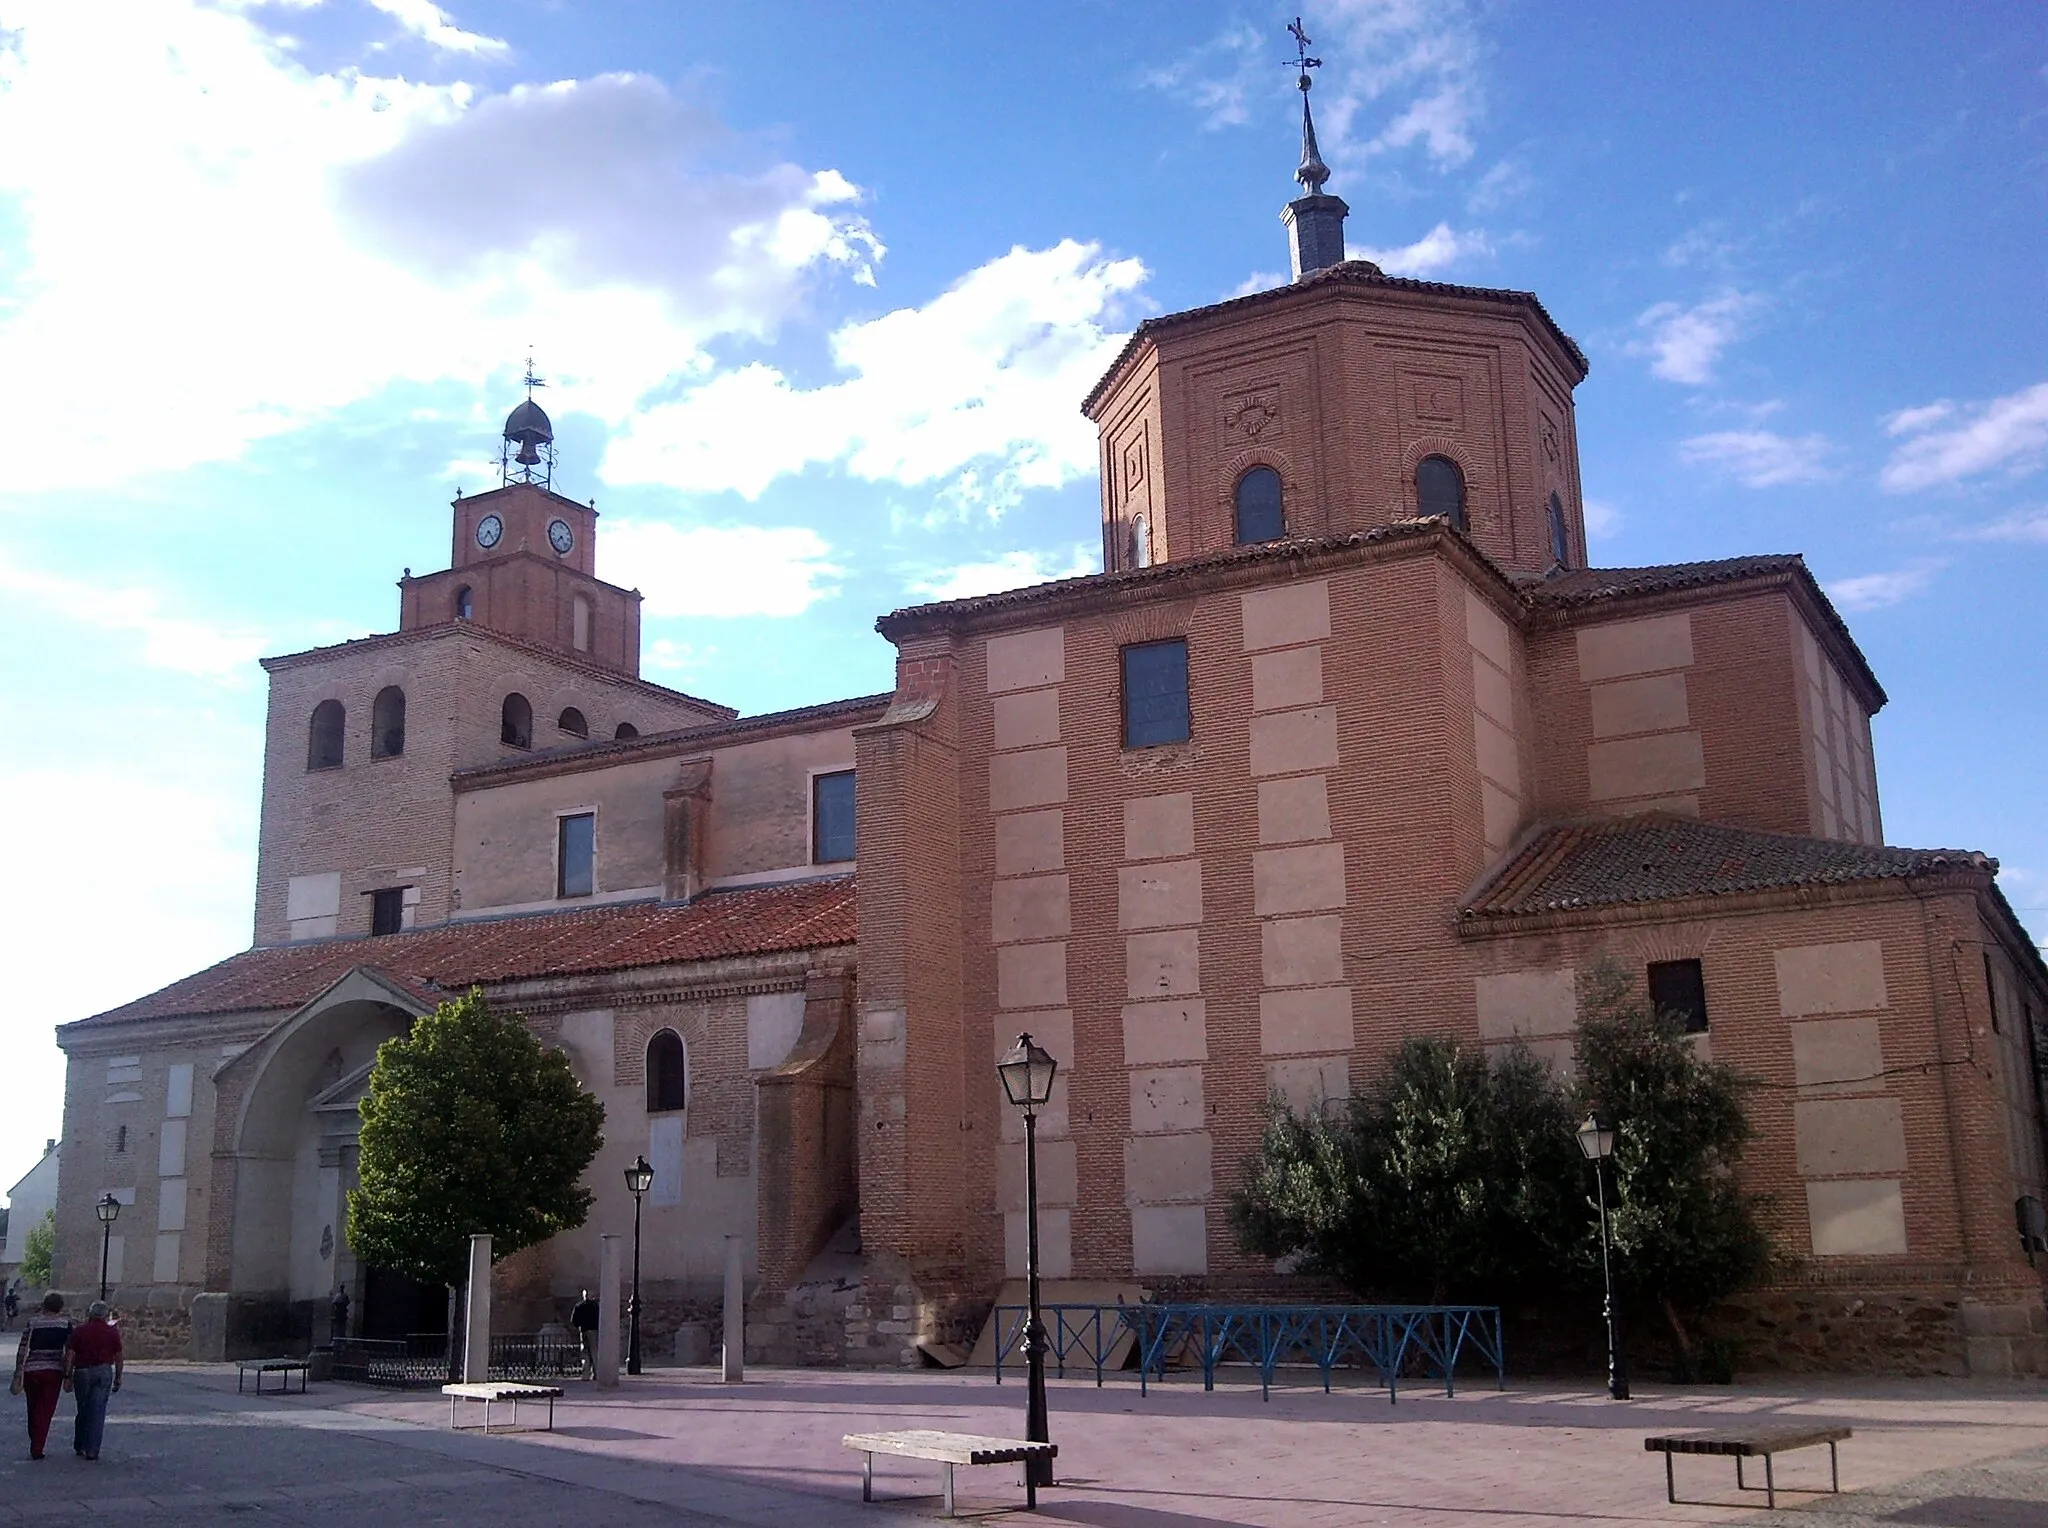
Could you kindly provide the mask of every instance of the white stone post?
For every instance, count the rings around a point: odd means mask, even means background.
[[[598,1282],[599,1321],[595,1367],[595,1383],[602,1388],[618,1388],[620,1372],[620,1303],[621,1237],[616,1234],[603,1234],[601,1238],[600,1268]]]
[[[725,1240],[722,1382],[727,1383],[742,1383],[744,1378],[744,1297],[742,1271],[742,1245],[740,1236],[726,1235]]]
[[[489,1234],[475,1234],[470,1237],[468,1284],[464,1333],[463,1379],[466,1384],[487,1381],[490,1349],[492,1238]]]

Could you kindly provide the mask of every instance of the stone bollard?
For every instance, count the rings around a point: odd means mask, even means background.
[[[465,1318],[462,1374],[464,1383],[479,1383],[487,1380],[490,1353],[492,1238],[489,1234],[473,1234],[470,1238],[467,1309]]]
[[[598,1283],[599,1321],[595,1367],[595,1383],[602,1388],[618,1388],[620,1372],[620,1328],[619,1295],[621,1254],[619,1234],[601,1235],[600,1269]]]
[[[727,1235],[725,1244],[722,1382],[741,1383],[744,1379],[744,1330],[745,1320],[740,1237]]]

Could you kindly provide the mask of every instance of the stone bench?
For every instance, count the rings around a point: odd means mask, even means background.
[[[442,1393],[450,1398],[450,1427],[457,1427],[457,1405],[464,1400],[479,1402],[484,1406],[483,1430],[487,1433],[491,1430],[491,1408],[495,1403],[510,1402],[512,1407],[512,1425],[517,1427],[517,1409],[519,1402],[545,1400],[548,1404],[547,1430],[552,1431],[554,1402],[564,1394],[560,1387],[518,1382],[468,1382],[447,1384],[442,1387]]]
[[[263,1376],[274,1373],[280,1375],[280,1393],[288,1393],[290,1373],[297,1372],[301,1378],[301,1392],[305,1393],[311,1366],[309,1359],[278,1357],[263,1359],[238,1360],[238,1393],[242,1393],[246,1381],[252,1373],[255,1377],[257,1395],[263,1394]]]
[[[943,1468],[943,1492],[945,1515],[954,1516],[954,1468],[958,1465],[984,1465],[1056,1458],[1057,1445],[931,1430],[905,1430],[844,1435],[842,1446],[864,1452],[862,1501],[873,1502],[873,1458],[876,1453],[940,1462]],[[1036,1510],[1036,1484],[1027,1468],[1026,1477],[1027,1508]]]
[[[1668,1501],[1676,1503],[1672,1456],[1683,1454],[1732,1456],[1736,1461],[1737,1489],[1750,1489],[1743,1478],[1743,1459],[1761,1456],[1765,1462],[1767,1507],[1775,1508],[1774,1454],[1826,1444],[1830,1457],[1831,1492],[1839,1493],[1837,1444],[1853,1435],[1852,1428],[1787,1426],[1707,1431],[1645,1437],[1645,1451],[1664,1453]]]

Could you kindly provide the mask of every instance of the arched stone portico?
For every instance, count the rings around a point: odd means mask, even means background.
[[[349,971],[215,1073],[220,1105],[215,1117],[206,1268],[207,1291],[194,1308],[194,1356],[226,1356],[253,1341],[299,1339],[325,1332],[327,1299],[339,1283],[361,1304],[363,1277],[345,1243],[345,1197],[356,1175],[357,1107],[380,1043],[407,1033],[432,1000],[368,966]]]

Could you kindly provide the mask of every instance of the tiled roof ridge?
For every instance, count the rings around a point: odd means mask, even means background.
[[[847,698],[749,716],[741,716],[642,734],[635,738],[598,740],[548,749],[454,770],[450,779],[460,782],[514,775],[539,766],[617,761],[638,753],[657,753],[665,748],[711,742],[811,720],[826,721],[842,716],[884,712],[893,698],[893,691]]]
[[[616,670],[468,621],[452,619],[393,632],[377,633],[295,652],[260,658],[258,663],[267,672],[348,650],[363,651],[455,634],[482,637],[527,654],[541,658],[606,681],[655,692],[667,698],[681,700],[710,711],[725,713],[728,719],[739,716],[736,708]]]
[[[1267,303],[1325,285],[1361,285],[1418,293],[1508,304],[1533,310],[1545,327],[1580,368],[1581,380],[1591,369],[1584,351],[1560,326],[1533,292],[1516,289],[1479,287],[1387,275],[1371,261],[1348,260],[1285,284],[1176,312],[1143,319],[1081,404],[1081,412],[1088,416],[1144,340],[1162,330]]]
[[[1461,544],[1507,583],[1506,575],[1466,538],[1451,530],[1446,517],[1436,516],[1391,521],[1356,531],[1327,536],[1297,537],[1228,548],[1137,568],[1082,574],[985,594],[897,608],[877,619],[875,628],[886,636],[890,626],[924,622],[951,616],[969,616],[1049,599],[1086,588],[1120,589],[1151,583],[1168,583],[1221,569],[1322,556],[1365,546],[1441,532],[1457,537]]]
[[[1461,920],[1519,916],[1816,886],[1911,878],[1952,871],[1996,876],[1998,861],[1976,850],[1903,848],[1712,823],[1664,810],[1624,817],[1577,819],[1542,825],[1532,831],[1462,900]]]
[[[314,940],[244,950],[140,998],[61,1027],[60,1034],[133,1021],[286,1009],[300,1007],[349,970],[366,966],[419,996],[486,985],[850,945],[858,941],[856,878],[843,875],[764,885],[714,889],[687,903],[637,902],[462,920],[386,935]]]

